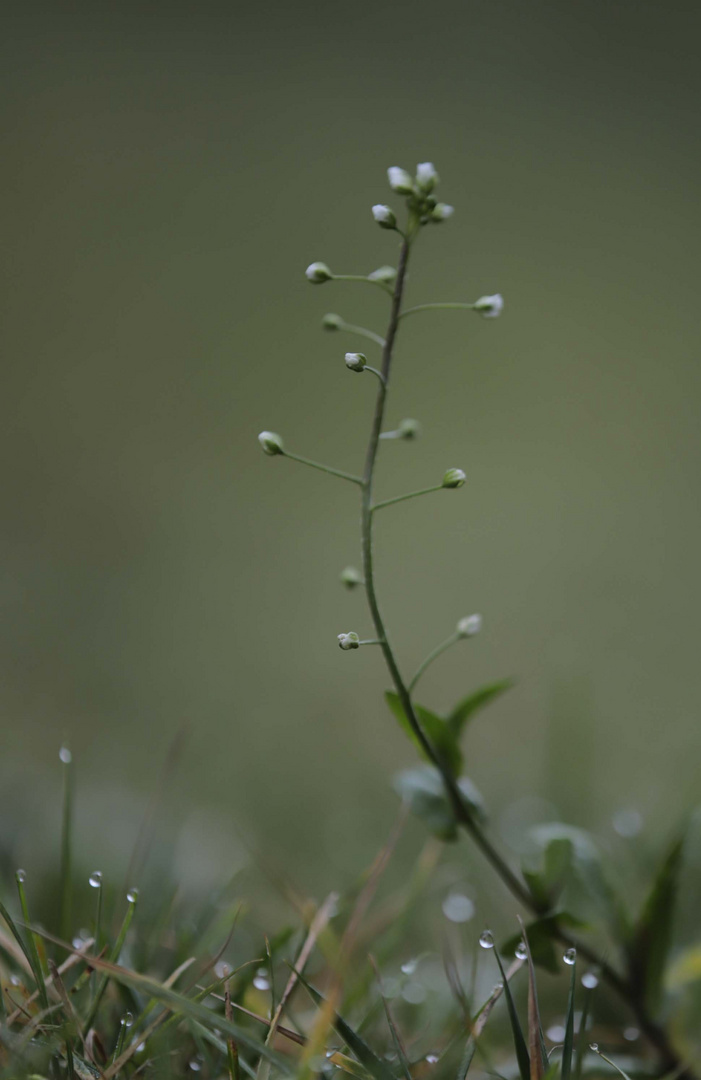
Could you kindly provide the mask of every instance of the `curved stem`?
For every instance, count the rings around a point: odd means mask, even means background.
[[[432,650],[419,666],[411,680],[408,687],[409,692],[411,693],[421,676],[431,663],[440,655],[460,639],[460,635],[455,631],[452,635]]]
[[[385,500],[373,504],[372,508],[373,512],[382,508],[410,499],[423,495],[442,490],[443,485],[441,484],[427,488],[408,493]]]
[[[344,320],[341,320],[341,325],[340,329],[353,333],[372,341],[383,349],[386,343],[384,338],[372,331],[364,327],[348,323]]]
[[[371,366],[366,364],[364,370],[370,372],[376,376],[380,381],[380,382],[384,382],[384,377],[380,371],[375,368]]]
[[[362,478],[300,456],[285,449],[280,452],[283,456],[308,466],[338,477],[342,478],[357,484],[363,484]]]
[[[437,307],[472,308],[471,304],[447,304],[421,305],[401,313],[401,308],[411,244],[416,232],[416,225],[411,221],[402,244],[388,327],[382,354],[382,380],[379,384],[362,479],[361,524],[361,540],[366,596],[383,655],[404,712],[423,752],[440,773],[457,822],[469,835],[517,901],[537,917],[548,914],[547,908],[535,899],[523,881],[514,873],[486,835],[466,804],[453,774],[426,736],[416,715],[409,688],[402,677],[380,610],[375,586],[373,560],[373,513],[372,494],[375,468],[385,411],[395,338],[402,315]],[[683,1065],[664,1028],[649,1013],[634,984],[626,977],[618,973],[595,949],[573,937],[563,929],[555,928],[554,935],[564,946],[577,948],[580,954],[600,970],[602,977],[611,988],[631,1009],[643,1033],[657,1053],[664,1071],[675,1070],[680,1080],[694,1080],[694,1073]],[[415,685],[420,669],[410,685]]]
[[[405,310],[399,317],[402,318],[415,313],[428,310],[451,309],[457,309],[474,310],[474,304],[463,302],[437,302],[435,303],[427,303],[415,306]]]
[[[382,281],[376,280],[368,276],[360,275],[340,274],[332,274],[332,280],[337,281],[366,283],[380,288],[386,293],[391,296],[392,292],[391,286]]]

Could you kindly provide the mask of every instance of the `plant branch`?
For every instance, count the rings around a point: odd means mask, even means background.
[[[372,508],[373,512],[388,506],[423,495],[437,491],[442,490],[443,485],[441,484],[427,488],[408,493],[398,496],[373,504]]]
[[[341,320],[340,329],[353,333],[372,341],[381,348],[384,349],[386,343],[384,338],[372,331],[364,327],[348,323],[344,320]]]
[[[337,281],[365,283],[378,287],[391,296],[392,292],[391,286],[382,281],[377,280],[367,276],[362,275],[340,274],[332,274],[332,280]]]
[[[357,484],[363,484],[362,478],[300,456],[285,449],[277,452],[284,456],[300,463]]]
[[[422,662],[417,669],[409,684],[408,689],[411,694],[421,676],[431,663],[440,655],[460,639],[460,635],[455,631],[451,636],[434,648]]]
[[[474,304],[465,302],[437,302],[433,303],[426,303],[409,308],[400,314],[399,318],[404,318],[412,314],[428,310],[453,309],[474,310]]]

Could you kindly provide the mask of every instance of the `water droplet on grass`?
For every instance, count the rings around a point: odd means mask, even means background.
[[[595,1042],[593,1042],[589,1044],[590,1051],[591,1050],[598,1053],[599,1051],[599,1044]]]
[[[124,1026],[128,1029],[132,1026],[134,1022],[134,1018],[131,1012],[127,1011],[122,1018],[122,1022]]]
[[[59,757],[60,761],[64,764],[70,764],[72,761],[72,754],[68,747],[62,745],[59,751]]]
[[[414,973],[416,969],[418,963],[418,959],[411,959],[400,966],[403,974],[409,975]]]
[[[625,1040],[630,1042],[635,1041],[639,1038],[640,1034],[639,1029],[633,1026],[628,1026],[623,1031],[623,1036]]]
[[[215,966],[215,973],[218,978],[224,978],[228,977],[231,973],[232,969],[230,965],[225,961],[219,961]]]
[[[139,891],[137,887],[132,887],[127,893],[126,897],[129,903],[134,904],[136,903],[139,895]]]
[[[257,990],[266,991],[270,990],[270,984],[268,970],[265,968],[259,968],[253,980],[253,985]]]
[[[613,815],[612,824],[615,831],[622,837],[627,839],[635,837],[640,833],[643,827],[643,816],[639,811],[633,808],[626,808],[618,811]]]
[[[566,1031],[564,1026],[560,1024],[555,1024],[546,1030],[546,1035],[549,1040],[554,1043],[560,1043],[564,1041],[566,1035]]]
[[[432,1065],[437,1063],[439,1060],[439,1055],[432,1053],[427,1054],[425,1059],[427,1063]]]
[[[492,949],[494,946],[494,941],[493,936],[490,930],[486,930],[479,936],[479,945],[484,949]]]
[[[89,878],[89,885],[93,888],[100,888],[102,884],[102,874],[99,870],[92,873]]]
[[[594,972],[587,972],[582,976],[581,981],[582,985],[587,989],[593,989],[597,987],[599,983],[599,980],[597,976]]]
[[[572,966],[576,963],[576,948],[570,948],[564,953],[563,960],[567,965]]]
[[[22,869],[18,869],[15,875],[17,883],[21,884],[26,881],[26,872]]]
[[[528,955],[526,946],[525,942],[521,941],[517,946],[515,950],[515,958],[519,960],[526,960]]]

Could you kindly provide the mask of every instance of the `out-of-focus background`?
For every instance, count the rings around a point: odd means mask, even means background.
[[[375,386],[347,374],[341,354],[360,342],[319,328],[327,310],[382,330],[386,298],[354,285],[309,286],[303,268],[318,258],[340,272],[365,272],[396,259],[396,239],[372,224],[370,204],[389,200],[385,168],[434,160],[455,217],[421,236],[410,281],[409,301],[468,300],[500,290],[507,308],[496,322],[458,311],[416,317],[402,330],[389,417],[421,419],[423,439],[383,447],[379,488],[385,496],[432,483],[454,464],[469,473],[465,488],[387,510],[378,523],[378,582],[387,620],[407,671],[468,612],[484,613],[484,633],[443,657],[425,678],[421,698],[439,710],[485,682],[512,675],[518,685],[476,722],[468,740],[468,769],[493,808],[495,837],[514,848],[529,820],[559,816],[594,829],[612,846],[641,824],[654,847],[697,797],[701,749],[699,647],[700,476],[698,23],[691,4],[504,2],[227,3],[15,4],[5,10],[1,49],[3,262],[2,519],[0,545],[3,844],[28,869],[59,834],[59,745],[70,744],[78,772],[78,846],[86,863],[125,865],[169,747],[183,724],[188,728],[177,764],[167,773],[159,827],[172,836],[182,875],[208,883],[237,866],[251,844],[310,891],[348,883],[372,857],[397,814],[390,775],[414,758],[380,696],[388,683],[378,651],[340,652],[336,633],[370,630],[362,596],[343,593],[337,573],[359,559],[357,494],[350,486],[261,453],[255,435],[271,427],[299,452],[351,470],[360,469]],[[401,859],[414,859],[423,831],[417,827]]]

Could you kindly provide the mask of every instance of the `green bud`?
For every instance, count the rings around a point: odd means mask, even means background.
[[[276,433],[268,431],[263,431],[258,436],[258,440],[262,448],[265,453],[272,456],[285,453],[281,437]]]
[[[431,212],[431,221],[437,223],[441,223],[454,214],[454,207],[444,203],[437,203]]]
[[[357,633],[353,632],[337,634],[339,646],[342,650],[346,651],[359,648],[359,637]]]
[[[395,229],[396,225],[396,216],[389,206],[382,204],[377,204],[372,207],[372,213],[375,221],[381,227],[387,229]]]
[[[332,313],[328,313],[322,317],[322,327],[328,331],[336,331],[341,329],[344,321],[339,315]]]
[[[341,573],[340,578],[341,582],[347,589],[352,590],[363,584],[363,581],[360,573],[354,566],[347,566]]]
[[[400,438],[407,440],[414,440],[419,436],[421,429],[419,422],[414,419],[406,418],[399,423],[397,431]]]
[[[388,169],[387,173],[389,184],[393,191],[399,194],[406,195],[412,195],[414,190],[412,178],[408,172],[400,167],[395,166]]]
[[[323,283],[332,280],[333,276],[328,266],[322,262],[312,262],[307,268],[305,272],[307,279],[312,283]]]
[[[392,284],[395,280],[397,276],[397,270],[390,266],[383,266],[368,274],[368,280],[382,282],[388,284]]]
[[[497,318],[501,313],[504,306],[504,300],[500,293],[479,298],[473,305],[473,309],[486,318]]]
[[[443,488],[451,489],[460,487],[465,483],[466,475],[462,469],[456,468],[452,468],[447,470],[443,478],[442,483]]]
[[[456,631],[460,638],[465,638],[476,635],[482,629],[482,616],[479,614],[474,614],[463,618],[457,623]]]
[[[345,355],[345,362],[348,369],[357,372],[362,372],[367,364],[367,358],[363,353],[348,352]]]

